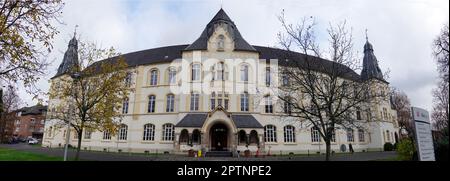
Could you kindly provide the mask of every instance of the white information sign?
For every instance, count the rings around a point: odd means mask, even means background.
[[[414,107],[412,107],[412,113],[414,122],[415,132],[417,143],[419,158],[420,161],[435,161],[434,149],[430,123],[428,110],[427,112],[426,110],[420,108]]]

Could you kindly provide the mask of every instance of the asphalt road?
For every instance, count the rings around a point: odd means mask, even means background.
[[[187,157],[187,155],[162,155],[164,154],[157,155],[151,154],[152,155],[121,153],[113,153],[89,151],[80,151],[80,160],[93,161],[323,161],[326,157],[323,155],[311,155],[309,156],[305,155],[288,157],[290,156],[267,156],[263,158],[249,158],[239,157],[241,158],[233,157],[226,158],[218,157],[203,157],[201,158]],[[352,154],[337,154],[331,157],[331,161],[368,161],[392,158],[396,156],[396,152],[360,152]],[[0,144],[0,147],[42,154],[53,156],[58,156],[62,158],[64,154],[64,150],[59,148],[48,148],[28,145],[28,144],[21,143],[19,144]],[[75,149],[69,149],[68,155],[73,158],[75,154]]]

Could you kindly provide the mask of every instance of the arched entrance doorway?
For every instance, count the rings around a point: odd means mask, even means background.
[[[217,123],[211,127],[210,131],[211,149],[211,150],[216,151],[223,151],[227,150],[228,144],[228,135],[229,131],[226,125],[221,123]]]

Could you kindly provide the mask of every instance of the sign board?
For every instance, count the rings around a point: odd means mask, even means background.
[[[430,123],[428,110],[427,112],[426,110],[420,108],[414,107],[412,107],[412,115],[414,122],[414,127],[417,143],[417,147],[419,159],[421,161],[435,161],[434,149]]]

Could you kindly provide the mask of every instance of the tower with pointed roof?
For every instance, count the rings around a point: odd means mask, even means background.
[[[383,79],[383,74],[378,64],[378,61],[374,53],[373,47],[371,43],[369,42],[367,36],[366,38],[366,42],[364,46],[363,68],[361,72],[361,79],[364,81],[372,79],[376,79],[385,82],[387,81]]]
[[[72,71],[75,71],[79,69],[78,50],[78,42],[76,38],[76,34],[75,32],[73,37],[69,42],[68,47],[64,55],[62,63],[60,65],[56,74],[53,78],[69,73]]]

